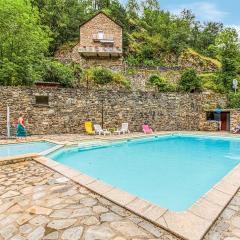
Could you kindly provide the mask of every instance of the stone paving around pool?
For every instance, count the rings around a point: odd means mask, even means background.
[[[0,239],[22,240],[27,239],[31,240],[46,239],[65,239],[73,240],[77,239],[90,240],[122,240],[129,239],[136,240],[151,239],[174,240],[179,239],[172,235],[124,209],[95,194],[55,172],[33,161],[27,161],[19,163],[1,166],[0,171]],[[222,240],[220,239],[233,240],[240,239],[240,193],[239,191],[211,229],[204,240]]]
[[[79,239],[88,240],[106,240],[110,239],[119,240],[130,239],[135,240],[153,240],[154,239],[171,240],[178,239],[165,231],[145,221],[139,217],[108,201],[99,196],[92,193],[86,189],[64,177],[37,163],[32,161],[18,163],[1,166],[0,171],[0,239],[23,240],[54,239],[75,240]]]

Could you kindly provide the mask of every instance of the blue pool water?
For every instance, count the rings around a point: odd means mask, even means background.
[[[15,144],[4,144],[0,145],[0,157],[12,156],[30,153],[39,153],[49,149],[55,146],[56,146],[56,144],[48,142],[43,141],[39,141],[40,142],[17,143]]]
[[[171,136],[163,136],[156,138],[127,141],[102,147],[83,149],[77,147],[68,149],[63,149],[49,156],[50,158],[85,173],[89,175],[158,205],[176,211],[182,211],[188,208],[240,162],[240,140],[228,138],[205,137],[186,135],[175,135]]]

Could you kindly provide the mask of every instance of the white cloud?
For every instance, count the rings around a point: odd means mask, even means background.
[[[181,4],[177,6],[170,8],[170,11],[174,13],[175,14],[179,14],[182,10],[187,9],[191,9],[195,15],[199,20],[206,21],[222,21],[225,16],[229,14],[228,12],[223,11],[219,9],[218,8],[216,4],[203,1],[199,2],[198,2],[186,4]]]

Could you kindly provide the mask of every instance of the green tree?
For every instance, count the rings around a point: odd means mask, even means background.
[[[67,87],[71,87],[74,85],[75,79],[75,75],[76,71],[75,70],[73,65],[73,67],[65,64],[60,63],[59,61],[53,60],[46,60],[44,63],[44,72],[42,77],[43,79],[43,81],[50,82],[57,82],[63,84],[61,85]]]
[[[0,0],[0,84],[5,85],[28,85],[41,77],[41,63],[45,53],[47,52],[50,40],[48,28],[40,24],[38,12],[36,8],[32,8],[31,4],[27,1],[23,0]]]
[[[50,55],[54,55],[54,54],[58,47],[64,43],[78,39],[79,35],[79,25],[89,18],[93,13],[93,9],[90,1],[86,0],[45,0],[32,0],[32,6],[38,7],[40,14],[42,24],[46,25],[51,29],[53,41],[51,42],[49,52],[50,50]]]
[[[194,69],[189,69],[185,71],[184,71],[179,82],[179,86],[180,90],[187,92],[195,92],[200,91],[202,90],[202,86],[200,77],[199,77]]]
[[[175,89],[173,85],[169,83],[166,79],[158,75],[154,75],[156,74],[149,76],[149,83],[153,86],[157,88],[159,92],[170,92],[175,91]]]
[[[232,85],[232,80],[237,77],[238,73],[238,68],[240,53],[240,46],[239,42],[238,35],[235,29],[230,28],[226,28],[225,30],[220,33],[216,39],[216,43],[217,51],[221,60],[222,65],[222,69],[219,76],[223,84],[226,88],[230,90]]]
[[[126,10],[128,14],[131,18],[137,18],[138,16],[138,14],[140,10],[140,8],[137,1],[135,0],[128,0],[126,7]]]

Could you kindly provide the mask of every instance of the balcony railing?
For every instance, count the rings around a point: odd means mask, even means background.
[[[122,55],[122,50],[121,48],[111,47],[79,47],[78,51],[84,56],[99,56],[106,57],[113,56],[117,57]]]
[[[102,42],[105,43],[112,43],[114,42],[114,38],[113,35],[107,34],[101,34],[103,35],[99,34],[93,34],[93,40],[96,41]]]

